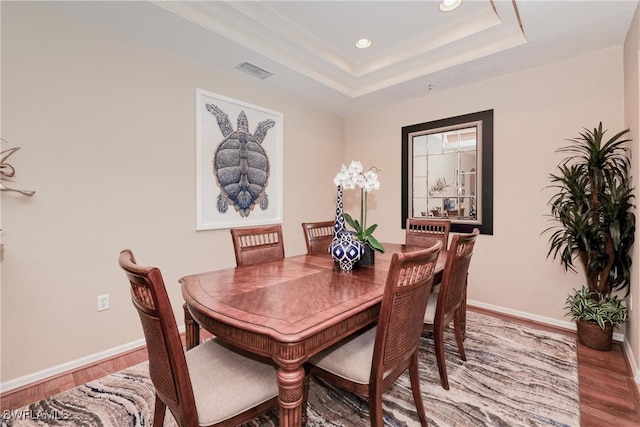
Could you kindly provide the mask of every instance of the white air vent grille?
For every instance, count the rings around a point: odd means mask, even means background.
[[[266,79],[274,74],[257,66],[247,62],[243,62],[235,67],[235,68],[250,74],[261,79]]]

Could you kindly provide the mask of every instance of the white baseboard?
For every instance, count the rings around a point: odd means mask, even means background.
[[[78,359],[31,374],[1,383],[0,386],[0,394],[49,378],[93,364],[129,351],[144,347],[146,344],[144,338],[127,344],[116,347]]]
[[[633,375],[636,384],[640,384],[640,373],[631,348],[629,342],[625,339],[623,342],[623,346],[625,354],[630,365]]]
[[[21,377],[1,383],[0,384],[0,394],[8,392],[12,390],[54,377],[61,374],[79,369],[124,353],[144,347],[146,344],[144,338],[97,353],[56,366]],[[184,333],[185,326],[178,327],[180,333]]]
[[[568,330],[576,330],[575,322],[565,321],[560,321],[556,319],[536,315],[526,312],[515,310],[471,300],[468,300],[467,303],[469,306],[473,306],[508,315],[525,319]]]
[[[577,330],[575,322],[571,321],[562,321],[555,319],[536,315],[526,312],[515,310],[471,300],[468,300],[468,305],[486,309],[492,311],[517,317],[560,328],[573,331]],[[625,336],[619,333],[614,333],[613,340],[619,342],[624,342]]]

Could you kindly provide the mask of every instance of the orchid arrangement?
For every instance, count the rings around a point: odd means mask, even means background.
[[[353,219],[348,213],[344,213],[345,220],[355,231],[355,236],[364,244],[375,250],[384,252],[384,248],[380,242],[372,235],[377,227],[377,223],[367,227],[366,223],[367,215],[367,196],[370,191],[380,189],[380,183],[378,179],[378,174],[381,170],[374,166],[370,168],[365,172],[361,162],[353,160],[349,166],[343,165],[334,179],[334,185],[341,186],[347,190],[359,187],[361,192],[360,221]]]

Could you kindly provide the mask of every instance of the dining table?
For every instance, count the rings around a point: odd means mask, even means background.
[[[394,243],[384,243],[385,253],[375,253],[375,264],[368,266],[356,266],[350,271],[342,271],[329,254],[303,254],[265,263],[222,269],[187,275],[179,280],[185,304],[185,335],[187,350],[200,343],[200,326],[219,339],[247,352],[272,359],[278,367],[276,378],[279,388],[279,425],[290,427],[303,425],[306,421],[305,362],[312,356],[362,328],[377,321],[392,254],[396,252],[409,252],[425,248]],[[434,285],[438,283],[446,262],[447,251],[442,249],[437,262]]]

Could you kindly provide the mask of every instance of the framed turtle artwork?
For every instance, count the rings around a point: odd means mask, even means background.
[[[281,223],[283,207],[283,117],[281,113],[202,90],[197,88],[196,93],[196,230],[202,230]]]

